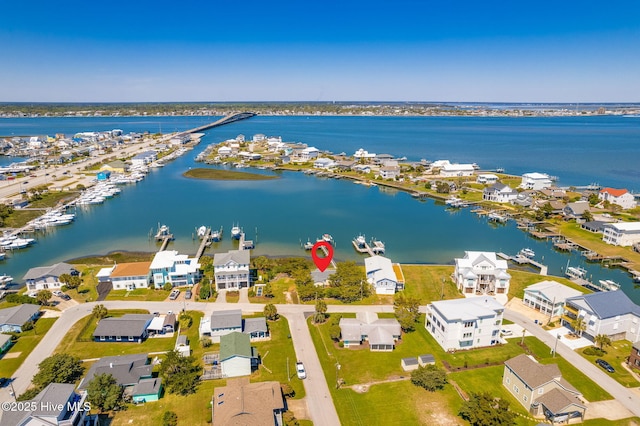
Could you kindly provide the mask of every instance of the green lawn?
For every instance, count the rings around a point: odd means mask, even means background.
[[[22,332],[17,341],[1,359],[0,366],[0,377],[11,377],[37,345],[52,326],[57,318],[40,318],[35,322],[35,326],[33,330]],[[20,353],[16,358],[10,358],[11,354],[15,354]]]
[[[286,304],[287,302],[285,292],[295,290],[296,287],[293,279],[288,277],[281,278],[275,279],[270,282],[272,290],[273,296],[272,298],[250,296],[249,299],[251,303],[255,303],[266,304],[270,303],[277,304]]]
[[[239,299],[239,292],[237,291],[227,291],[226,294],[226,302],[229,303],[238,303]]]
[[[149,352],[160,352],[172,350],[174,348],[175,338],[150,338],[141,343],[129,342],[95,342],[90,339],[97,324],[92,315],[88,315],[77,322],[70,330],[54,352],[57,353],[68,353],[82,359],[91,359],[106,356],[122,355]],[[111,310],[108,315],[114,317],[121,316],[127,313],[148,313],[148,311],[142,310]]]
[[[195,168],[183,173],[184,177],[199,179],[220,180],[265,180],[278,179],[280,176],[235,171],[215,169],[205,168]]]
[[[453,266],[412,265],[411,265],[402,265],[402,269],[405,279],[405,290],[402,292],[407,296],[418,298],[421,304],[425,304],[442,299],[443,290],[444,288],[444,299],[452,299],[462,297],[451,277],[454,270]]]
[[[163,289],[143,289],[139,288],[132,290],[111,290],[106,299],[107,300],[115,300],[138,301],[164,301],[169,296],[170,292]]]
[[[576,351],[586,359],[594,363],[596,359],[601,358],[610,363],[614,367],[615,372],[609,375],[625,387],[638,387],[640,384],[622,365],[622,363],[626,363],[626,358],[630,355],[632,344],[626,340],[614,341],[610,346],[604,347],[607,353],[603,356],[585,355],[582,348]]]

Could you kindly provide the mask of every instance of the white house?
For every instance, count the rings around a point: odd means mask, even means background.
[[[370,284],[374,287],[376,294],[394,295],[396,291],[404,290],[404,278],[399,264],[392,264],[391,260],[385,257],[379,255],[375,255],[365,259],[365,266],[367,279]],[[402,276],[398,276],[396,268],[398,272]]]
[[[319,158],[314,161],[313,167],[316,168],[324,169],[328,169],[332,168],[336,166],[336,162],[333,160],[329,158]]]
[[[469,298],[437,301],[427,305],[425,327],[445,351],[490,346],[500,343],[499,335],[503,318],[504,306],[488,295],[483,297]]]
[[[483,200],[492,202],[503,203],[510,203],[515,200],[516,200],[518,196],[518,192],[509,186],[498,182],[495,182],[492,186],[488,187],[483,190]]]
[[[237,332],[233,332],[229,334],[221,336],[220,341],[220,346],[219,361],[223,377],[237,377],[250,375],[254,367],[258,366],[258,357],[256,348],[251,346],[249,335]]]
[[[382,166],[379,170],[379,176],[384,179],[391,179],[395,180],[396,178],[400,176],[400,174],[401,170],[399,166]]]
[[[472,176],[475,171],[474,164],[460,164],[456,163],[454,164],[444,164],[440,171],[440,175],[444,177],[457,177]]]
[[[153,282],[156,288],[163,287],[165,283],[171,283],[173,287],[180,286],[193,285],[197,283],[200,277],[200,265],[196,258],[190,258],[186,255],[179,254],[174,250],[167,250],[156,253],[150,266]]]
[[[116,264],[109,275],[114,290],[132,290],[138,288],[148,288],[149,286],[151,275],[150,270],[152,262],[133,262],[127,263]]]
[[[319,150],[317,148],[313,147],[309,147],[302,149],[299,154],[299,161],[303,161],[304,162],[313,160],[317,158],[319,154]]]
[[[345,347],[356,345],[361,345],[364,341],[368,342],[371,351],[392,351],[395,347],[395,342],[401,338],[401,327],[398,321],[394,318],[387,318],[379,319],[376,313],[370,312],[360,312],[356,314],[356,318],[341,318],[339,324],[341,331],[341,338]]]
[[[229,156],[232,154],[232,150],[231,147],[227,146],[220,146],[217,151],[219,156]]]
[[[604,188],[599,192],[598,197],[600,200],[609,202],[612,204],[618,205],[624,209],[630,209],[635,208],[637,204],[634,198],[633,194],[630,193],[625,189]]]
[[[522,179],[521,183],[519,187],[529,190],[539,190],[548,188],[552,186],[553,182],[549,175],[543,173],[533,172],[531,173],[526,173],[522,175]]]
[[[620,222],[616,223],[612,223],[604,225],[603,234],[603,241],[609,244],[621,246],[631,246],[640,242],[640,222]]]
[[[476,182],[482,184],[492,184],[496,183],[499,179],[497,175],[493,174],[479,174],[477,177]]]
[[[454,276],[458,289],[466,295],[475,294],[485,294],[489,293],[502,294],[507,294],[509,290],[510,279],[511,277],[508,273],[508,265],[506,260],[497,259],[495,252],[488,252],[466,251],[464,257],[455,259],[455,267]]]
[[[157,153],[154,151],[147,151],[134,156],[131,160],[132,167],[133,166],[143,166],[152,162],[156,160],[157,158]]]
[[[45,290],[43,289],[54,290],[59,289],[64,285],[58,278],[63,274],[76,275],[79,273],[72,265],[60,262],[50,266],[36,267],[29,269],[23,278],[25,280],[27,288],[30,290]]]
[[[376,157],[376,153],[370,153],[362,148],[360,148],[353,154],[354,158],[359,159],[372,159]]]
[[[523,303],[527,306],[551,317],[560,316],[564,311],[564,303],[567,298],[578,296],[583,293],[577,290],[554,281],[545,280],[529,286],[524,289]]]
[[[571,328],[576,317],[581,317],[586,325],[582,335],[592,340],[599,334],[607,335],[613,341],[625,339],[633,343],[640,341],[640,306],[636,305],[622,290],[592,293],[569,298],[565,301],[565,312],[562,318],[562,324]]]
[[[226,253],[215,253],[213,262],[216,290],[237,289],[251,286],[249,273],[250,253],[248,250],[232,250]]]

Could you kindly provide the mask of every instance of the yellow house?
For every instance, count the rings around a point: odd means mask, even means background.
[[[124,173],[126,168],[126,164],[121,160],[117,160],[112,162],[105,164],[100,167],[100,171],[109,171],[113,173]]]

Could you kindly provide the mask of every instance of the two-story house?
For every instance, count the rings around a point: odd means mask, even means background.
[[[640,243],[640,222],[619,222],[615,223],[610,223],[603,226],[603,241],[608,244],[622,246],[632,246],[637,243]]]
[[[489,346],[500,343],[499,335],[503,318],[504,306],[490,296],[437,301],[427,305],[425,327],[445,351],[464,349]]]
[[[516,200],[518,196],[518,192],[509,186],[501,183],[497,182],[492,185],[488,187],[483,190],[483,200],[492,202],[501,203],[510,203],[515,200]]]
[[[230,289],[235,290],[246,287],[251,285],[249,264],[250,266],[250,252],[247,250],[232,250],[226,253],[215,253],[213,262],[215,285],[217,291]]]
[[[495,252],[488,252],[466,251],[464,257],[455,259],[455,265],[454,278],[459,290],[465,294],[507,294],[509,290],[510,280],[511,276],[508,273],[508,266],[506,260],[497,259]]]
[[[598,193],[598,198],[603,201],[607,201],[612,204],[618,205],[624,209],[630,209],[635,208],[637,204],[635,200],[634,196],[625,189],[604,188]]]
[[[193,285],[197,283],[200,277],[200,265],[196,258],[190,258],[186,255],[179,254],[174,250],[166,250],[156,253],[151,263],[150,267],[153,283],[156,288],[161,288],[167,283],[171,283],[173,287],[180,286]]]
[[[376,294],[382,294],[393,295],[398,291],[404,289],[404,277],[399,264],[393,264],[390,259],[379,255],[375,255],[365,259],[365,267],[367,279],[375,290]]]
[[[553,182],[549,175],[542,173],[534,172],[529,173],[522,174],[521,184],[518,186],[526,190],[539,190],[548,188],[552,186]]]

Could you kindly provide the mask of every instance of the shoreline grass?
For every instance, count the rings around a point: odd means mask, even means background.
[[[203,168],[196,168],[189,170],[183,174],[184,177],[196,179],[219,180],[267,180],[278,179],[280,176],[272,175],[268,175],[253,173],[226,170]]]

